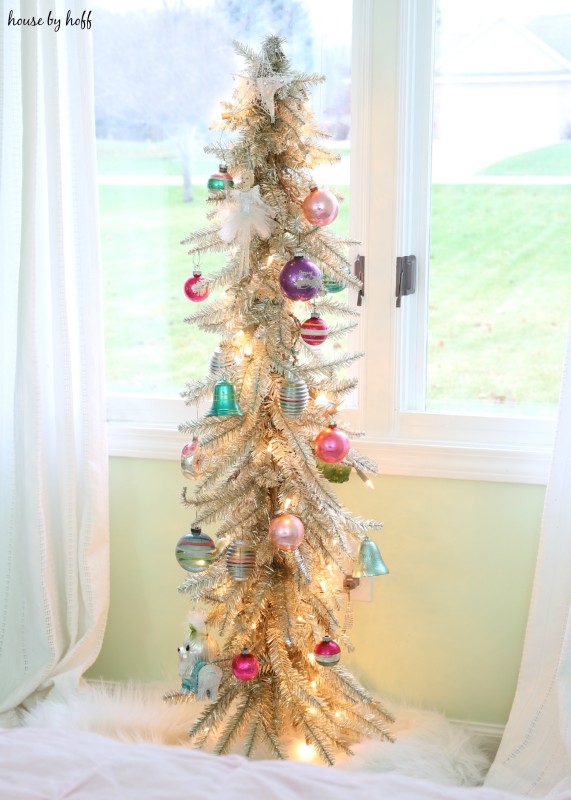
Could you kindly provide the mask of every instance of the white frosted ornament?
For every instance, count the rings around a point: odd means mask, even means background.
[[[242,271],[247,274],[249,259],[249,249],[251,238],[256,235],[262,239],[267,239],[270,235],[274,226],[274,219],[276,212],[261,198],[259,186],[255,185],[250,188],[239,190],[231,190],[228,198],[220,207],[216,215],[221,225],[218,235],[221,240],[229,244],[235,241],[242,246]]]

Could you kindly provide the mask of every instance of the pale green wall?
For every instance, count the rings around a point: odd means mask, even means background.
[[[491,723],[505,723],[514,692],[528,606],[544,493],[543,487],[453,480],[384,476],[377,479],[374,493],[357,479],[338,488],[340,498],[356,514],[383,520],[385,528],[375,536],[391,574],[374,579],[374,603],[355,603],[355,626],[352,637],[357,650],[343,660],[371,689],[395,698],[442,711],[453,717]],[[176,648],[182,638],[188,601],[176,591],[185,575],[174,560],[174,543],[190,527],[191,515],[177,501],[183,482],[177,462],[113,458],[110,465],[111,535],[111,607],[103,650],[88,676],[120,680],[171,681],[174,689],[178,681]]]

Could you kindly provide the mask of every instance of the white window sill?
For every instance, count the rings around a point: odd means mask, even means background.
[[[479,445],[441,441],[416,441],[412,439],[396,439],[365,437],[355,442],[359,450],[376,461],[382,474],[546,485],[551,459],[551,446],[518,446],[514,444],[501,446]],[[122,422],[108,422],[109,451],[111,456],[142,458],[177,461],[186,437],[178,431],[175,424],[133,423]]]

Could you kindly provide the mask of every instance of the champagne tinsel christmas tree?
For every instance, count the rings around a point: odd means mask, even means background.
[[[357,559],[357,573],[371,575],[387,572],[376,545],[367,534],[381,524],[354,516],[340,505],[327,479],[327,467],[354,468],[362,478],[377,465],[350,448],[348,426],[337,427],[337,407],[357,383],[353,379],[336,377],[357,355],[326,358],[319,352],[323,341],[343,336],[356,325],[357,311],[333,296],[345,284],[358,289],[359,283],[350,273],[346,252],[351,242],[338,238],[326,228],[337,216],[338,198],[312,184],[311,168],[338,158],[317,141],[326,135],[314,123],[309,107],[309,89],[324,78],[291,71],[278,37],[267,37],[259,54],[236,43],[247,69],[238,79],[232,102],[224,104],[221,130],[239,134],[228,143],[206,147],[222,165],[210,179],[211,224],[186,238],[196,266],[202,252],[226,252],[226,266],[216,275],[203,276],[197,267],[185,285],[187,297],[201,306],[187,321],[222,337],[210,361],[210,377],[188,385],[183,395],[190,407],[208,398],[213,406],[206,415],[181,427],[192,439],[182,451],[183,474],[198,482],[192,497],[183,490],[183,503],[196,509],[196,524],[177,544],[177,559],[190,575],[179,590],[207,609],[206,629],[217,629],[224,643],[220,652],[214,638],[192,626],[186,648],[181,648],[182,689],[168,694],[168,700],[211,699],[189,732],[198,747],[213,739],[216,753],[224,753],[238,736],[243,736],[247,756],[262,742],[278,757],[285,757],[284,736],[293,732],[312,745],[323,760],[333,764],[335,751],[349,752],[350,745],[364,736],[391,738],[385,724],[392,716],[339,663],[342,649],[352,649],[346,631],[351,620],[342,586],[347,558]],[[227,286],[221,300],[207,299],[211,288]],[[201,529],[215,526],[216,543]],[[342,320],[333,326],[324,321],[333,317]]]

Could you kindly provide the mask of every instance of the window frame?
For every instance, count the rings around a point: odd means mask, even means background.
[[[367,354],[360,364],[357,407],[343,412],[343,417],[352,425],[367,432],[356,446],[379,463],[381,473],[476,480],[546,484],[555,432],[555,419],[437,413],[418,410],[424,402],[427,317],[431,153],[430,146],[435,0],[353,0],[352,65],[352,141],[351,162],[351,237],[363,243],[357,249],[366,259],[365,297],[359,329],[350,345]],[[110,455],[177,459],[184,438],[176,426],[185,419],[185,407],[181,399],[110,394],[108,404]],[[395,307],[396,256],[416,254],[418,271],[416,293],[403,299],[400,310]]]

